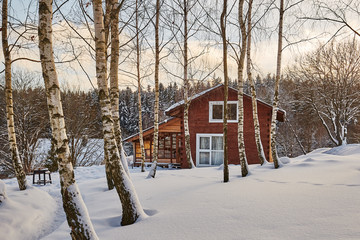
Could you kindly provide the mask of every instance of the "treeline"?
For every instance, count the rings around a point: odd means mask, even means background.
[[[280,107],[286,111],[286,123],[279,123],[278,148],[280,156],[294,157],[320,147],[334,146],[311,103],[302,92],[311,92],[315,87],[316,83],[305,85],[304,83],[295,81],[289,77],[284,77],[281,82],[280,90]],[[33,168],[47,163],[46,160],[51,159],[51,154],[40,159],[38,154],[39,140],[45,138],[50,140],[51,135],[44,88],[39,84],[36,76],[26,72],[15,72],[13,76],[14,82],[14,88],[13,95],[17,138],[20,155],[26,172],[31,172]],[[92,140],[102,138],[100,109],[96,91],[86,91],[63,89],[62,94],[64,112],[70,149],[74,166],[84,166],[102,163],[102,143]],[[123,138],[135,134],[139,131],[138,124],[138,112],[137,89],[127,88],[120,90],[119,109]],[[6,122],[4,89],[0,89],[0,127],[1,131],[0,142],[0,167],[3,175],[12,174],[12,167],[6,131]],[[165,110],[173,104],[183,99],[183,88],[176,83],[171,83],[166,86],[160,83],[160,121],[166,120]],[[142,112],[144,129],[153,126],[154,90],[148,85],[142,92]],[[275,78],[269,74],[263,78],[256,76],[256,89],[258,98],[266,102],[271,103]],[[208,81],[192,82],[190,91],[193,95],[221,83],[221,78],[214,76]],[[360,127],[357,123],[359,116],[348,125],[347,135],[348,143],[360,142]],[[250,94],[249,84],[245,82],[244,87],[244,93]],[[236,80],[230,80],[230,86],[236,88]]]

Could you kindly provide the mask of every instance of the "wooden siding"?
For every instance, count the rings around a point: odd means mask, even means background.
[[[224,89],[223,84],[219,86],[193,99],[191,102],[189,110],[189,123],[191,151],[193,161],[196,165],[196,140],[197,134],[223,134],[223,126],[222,122],[218,123],[209,123],[209,101],[223,101],[223,95]],[[166,113],[173,118],[159,125],[159,129],[160,135],[176,133],[176,144],[172,143],[171,150],[172,154],[170,158],[164,154],[162,161],[166,162],[181,163],[181,168],[187,168],[188,164],[185,158],[186,154],[183,146],[185,146],[184,137],[183,112],[183,105],[179,105]],[[247,159],[249,164],[258,164],[259,162],[255,140],[251,97],[247,95],[243,95],[244,109],[244,134]],[[267,160],[271,161],[270,156],[270,129],[272,109],[271,105],[265,103],[257,100],[262,143]],[[237,133],[237,122],[235,123],[228,123],[228,142],[229,164],[239,164]],[[153,127],[144,131],[144,138],[147,153],[146,155],[147,161],[151,161],[152,148]],[[138,135],[136,135],[125,140],[134,143],[134,158],[139,160],[140,156]],[[229,101],[237,101],[237,92],[234,88],[229,88]],[[277,118],[280,121],[284,121],[285,115],[285,111],[278,111]],[[174,156],[174,146],[177,151]]]
[[[196,165],[196,134],[202,133],[205,134],[210,134],[215,133],[222,134],[223,130],[223,123],[209,123],[209,101],[223,101],[223,87],[219,87],[204,95],[192,101],[189,110],[189,125],[191,141],[191,151],[194,162]],[[243,96],[244,104],[244,125],[245,143],[247,159],[249,164],[255,164],[259,163],[255,141],[251,98],[247,96]],[[262,142],[267,159],[269,158],[270,148],[270,142],[269,138],[271,117],[271,108],[265,104],[258,102],[258,108]],[[237,137],[237,123],[228,123],[228,142],[229,164],[239,164]],[[229,101],[237,101],[237,92],[233,90],[229,89]],[[187,163],[184,158],[182,161],[182,167],[187,168]],[[182,135],[183,133],[183,121],[181,121],[182,127]],[[183,150],[182,156],[185,156],[185,150]]]

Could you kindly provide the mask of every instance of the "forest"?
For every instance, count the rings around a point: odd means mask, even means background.
[[[321,147],[335,146],[318,117],[316,111],[308,100],[308,94],[315,90],[315,86],[310,85],[307,89],[289,76],[282,78],[280,85],[280,108],[286,111],[286,122],[278,124],[279,135],[277,145],[280,156],[295,157]],[[39,139],[46,138],[51,139],[51,132],[46,105],[45,92],[38,76],[23,71],[13,73],[13,79],[14,112],[16,121],[18,145],[25,171],[29,173],[35,168],[49,163],[36,161],[35,157],[40,143]],[[64,114],[67,127],[67,134],[70,140],[70,149],[73,158],[72,162],[74,166],[89,166],[103,162],[103,156],[90,154],[84,158],[79,158],[78,154],[85,146],[80,143],[82,139],[102,139],[101,124],[101,116],[99,110],[97,95],[95,91],[87,91],[64,89],[62,95]],[[123,139],[139,132],[138,121],[138,105],[137,90],[128,87],[119,91],[119,113]],[[160,83],[159,90],[160,122],[166,119],[164,112],[168,107],[181,100],[183,95],[183,90],[175,82],[165,86]],[[148,85],[141,93],[142,105],[143,129],[153,126],[154,90]],[[264,79],[257,75],[255,85],[258,98],[270,104],[273,93],[274,77],[269,73]],[[2,175],[9,176],[13,174],[13,168],[11,163],[7,135],[1,134],[1,159]],[[359,115],[348,123],[348,143],[356,143],[360,142]],[[222,82],[220,77],[213,76],[212,80],[195,83],[191,85],[191,92],[195,94],[212,87]],[[3,89],[1,93],[1,131],[6,134],[5,101]],[[245,81],[244,92],[250,94],[249,84]],[[128,156],[133,154],[131,144],[126,149]],[[100,150],[95,142],[91,148],[95,152]],[[359,92],[359,85],[355,85],[353,93]],[[236,88],[236,81],[230,81],[230,86]],[[319,100],[318,105],[326,103]]]

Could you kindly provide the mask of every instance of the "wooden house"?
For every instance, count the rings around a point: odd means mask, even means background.
[[[206,166],[219,165],[223,163],[223,125],[222,121],[224,86],[221,84],[193,96],[189,108],[189,123],[191,152],[193,161],[196,166]],[[184,101],[180,101],[167,109],[165,113],[170,118],[159,124],[159,147],[158,162],[164,165],[170,164],[184,168],[188,167],[184,145],[184,132],[183,119]],[[229,164],[239,164],[237,137],[237,90],[233,88],[229,88],[228,103],[229,110],[228,127],[228,154]],[[244,110],[244,136],[247,159],[249,164],[255,164],[259,163],[255,141],[251,97],[243,94]],[[270,129],[272,110],[272,106],[262,101],[258,100],[258,110],[262,142],[267,159],[269,159],[270,153]],[[144,129],[144,142],[147,162],[151,162],[152,154],[153,128]],[[134,162],[137,163],[141,162],[141,156],[139,140],[139,135],[136,134],[124,140],[133,143],[134,157]],[[279,110],[277,114],[277,120],[283,123],[285,115],[285,111]]]

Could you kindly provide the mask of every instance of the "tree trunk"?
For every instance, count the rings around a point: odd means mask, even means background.
[[[109,163],[109,154],[107,150],[108,149],[107,144],[104,140],[104,154],[105,166],[105,170],[107,182],[108,190],[112,190],[114,188],[114,184],[111,171],[111,167]]]
[[[243,96],[243,77],[244,65],[246,49],[246,28],[244,19],[243,14],[243,10],[244,0],[239,0],[238,21],[240,26],[241,34],[241,44],[240,57],[238,61],[238,147],[241,170],[242,177],[246,177],[249,171],[248,166],[245,149],[244,134],[244,119]]]
[[[153,146],[152,161],[153,161],[148,177],[149,179],[150,177],[154,178],[156,174],[157,163],[158,159],[158,148],[159,126],[159,73],[159,67],[160,61],[159,57],[160,53],[159,42],[159,28],[160,6],[160,0],[156,0],[156,12],[155,33],[155,70],[154,74],[155,82],[155,94],[154,115],[154,131]]]
[[[252,77],[251,62],[251,42],[252,20],[251,22],[252,15],[252,6],[253,0],[249,1],[248,19],[247,40],[248,38],[247,45],[247,70],[248,80],[250,83],[252,99],[252,103],[253,117],[255,133],[255,139],[257,147],[258,155],[260,162],[261,166],[262,165],[267,162],[263,148],[261,140],[260,131],[260,126],[258,116],[257,103],[255,85],[254,81]]]
[[[223,120],[223,143],[224,155],[223,172],[224,182],[228,182],[229,180],[228,158],[227,134],[227,111],[228,89],[228,76],[227,55],[227,50],[226,29],[226,20],[227,4],[227,0],[223,0],[223,10],[221,16],[220,25],[221,23],[221,32],[223,47],[223,56],[224,78],[224,99]]]
[[[19,153],[16,140],[15,126],[14,117],[13,100],[12,87],[11,64],[11,58],[9,46],[8,41],[7,31],[8,15],[8,0],[3,0],[2,9],[2,47],[4,56],[5,66],[5,88],[6,110],[8,137],[11,155],[13,165],[18,184],[20,190],[25,190],[27,187],[26,175],[24,170],[22,164]]]
[[[39,0],[39,25],[38,30],[40,55],[43,77],[44,78],[50,122],[53,136],[56,147],[57,159],[58,159],[61,189],[64,210],[66,214],[68,224],[71,230],[71,235],[72,239],[98,239],[93,227],[87,210],[75,180],[73,167],[70,161],[70,154],[63,113],[60,93],[60,89],[55,66],[53,54],[52,37],[52,0]]]
[[[143,135],[142,111],[141,92],[141,83],[140,62],[140,54],[139,33],[139,4],[138,0],[136,0],[136,50],[137,58],[136,63],[137,73],[138,93],[138,108],[139,124],[138,122],[139,130],[139,136],[141,155],[141,172],[145,172],[145,153]],[[136,155],[135,158],[136,160]]]
[[[185,145],[186,157],[189,169],[195,167],[191,156],[190,134],[189,127],[189,121],[188,123],[190,101],[189,100],[189,93],[190,89],[188,75],[188,27],[187,25],[188,21],[187,17],[188,11],[188,2],[189,1],[185,0],[183,1],[184,7],[183,5],[184,15],[184,55],[183,53],[184,59],[183,69],[184,75],[184,125]]]
[[[130,175],[127,162],[125,153],[122,144],[122,140],[120,123],[119,114],[119,86],[118,76],[119,54],[119,10],[119,5],[117,0],[111,0],[110,22],[111,30],[111,49],[110,72],[110,96],[112,116],[114,123],[114,130],[116,141],[120,154],[121,161],[124,169],[130,178]]]
[[[111,171],[114,184],[122,204],[123,214],[121,224],[124,225],[128,225],[134,223],[139,218],[145,215],[138,198],[132,183],[125,171],[121,163],[119,150],[117,146],[114,131],[109,94],[107,83],[105,44],[105,39],[102,6],[101,0],[93,0],[93,9],[95,29],[96,64],[96,72],[99,91],[99,98],[101,109],[103,129],[104,141],[106,145],[109,156],[109,163],[111,167]]]
[[[278,108],[279,100],[279,85],[281,74],[281,68],[282,46],[283,24],[284,6],[283,8],[284,2],[284,0],[280,0],[279,19],[278,45],[277,58],[277,66],[276,71],[274,95],[272,111],[271,128],[270,132],[271,152],[272,159],[274,163],[274,167],[277,168],[279,167],[279,163],[277,151],[276,146],[276,120]]]

